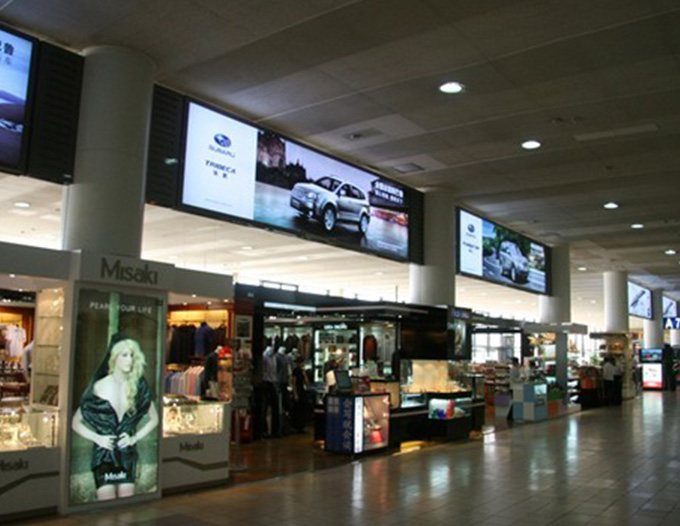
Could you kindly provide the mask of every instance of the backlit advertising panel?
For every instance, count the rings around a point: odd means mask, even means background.
[[[628,311],[630,316],[640,317],[647,319],[652,319],[653,314],[652,309],[652,295],[651,290],[629,281],[628,284]]]
[[[363,250],[398,259],[408,259],[409,227],[409,212],[406,189],[401,185],[298,144],[276,133],[260,129],[195,103],[191,102],[188,107],[182,200],[183,205],[272,227],[338,245]]]
[[[160,380],[165,332],[164,301],[158,297],[95,289],[83,288],[78,291],[77,318],[75,335],[72,392],[73,405],[68,424],[70,428],[68,506],[79,506],[120,499],[159,494],[159,442]]]
[[[31,74],[31,67],[35,45],[32,41],[0,27],[0,168],[15,172],[21,172],[24,164],[27,123],[28,98]]]
[[[457,252],[459,273],[518,288],[526,291],[544,294],[549,294],[549,284],[548,266],[549,250],[546,246],[516,232],[459,208],[458,219],[458,235]]]
[[[663,296],[663,317],[678,317],[678,302],[670,298]]]

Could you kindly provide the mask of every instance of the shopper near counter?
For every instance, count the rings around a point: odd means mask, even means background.
[[[613,359],[615,368],[614,376],[613,397],[613,405],[621,405],[622,403],[623,372],[624,369],[623,364],[623,360],[621,356],[617,359]]]
[[[603,383],[604,381],[605,401],[606,405],[612,405],[615,401],[615,384],[616,366],[612,357],[610,356],[605,357],[602,369]]]
[[[511,366],[509,374],[510,390],[510,409],[508,413],[507,420],[514,420],[513,415],[513,407],[514,405],[512,401],[514,400],[513,393],[515,390],[523,388],[523,372],[518,358],[513,357],[511,362]]]
[[[662,351],[662,357],[664,376],[663,383],[664,381],[664,390],[675,391],[677,382],[676,373],[674,369],[674,352],[672,348],[669,344],[665,344]]]
[[[304,367],[305,360],[303,356],[298,356],[295,360],[295,366],[292,372],[292,396],[293,400],[292,419],[292,423],[293,427],[297,433],[304,433],[305,422],[308,411],[307,390],[309,383]]]
[[[277,362],[276,353],[270,344],[264,351],[262,361],[262,377],[264,388],[264,421],[266,422],[267,411],[270,410],[271,414],[271,425],[269,431],[265,436],[276,437],[281,436],[280,416],[281,412],[281,405],[277,371]]]

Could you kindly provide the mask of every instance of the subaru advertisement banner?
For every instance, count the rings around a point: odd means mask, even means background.
[[[31,41],[4,30],[0,29],[0,168],[8,169],[12,171],[21,171],[22,151],[26,127],[27,100],[28,96],[31,65],[34,45]]]
[[[546,246],[511,230],[459,208],[458,221],[458,271],[463,274],[519,288],[526,291],[548,295],[548,285],[547,264],[548,250]]]
[[[653,314],[652,309],[652,295],[651,290],[629,281],[628,284],[628,312],[630,316],[640,317],[647,319],[652,319]]]
[[[189,103],[184,170],[182,204],[200,209],[259,223],[350,248],[356,248],[399,259],[408,259],[409,210],[405,188],[399,184],[302,146],[276,133],[259,129],[195,103]]]
[[[670,298],[663,296],[663,318],[670,317],[678,317],[678,302]]]

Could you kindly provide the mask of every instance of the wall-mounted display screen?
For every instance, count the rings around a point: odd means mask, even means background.
[[[531,292],[549,294],[549,281],[548,268],[549,250],[546,246],[505,227],[461,209],[459,209],[458,220],[458,269],[460,273],[519,288]]]
[[[278,134],[257,128],[193,102],[188,106],[182,204],[208,211],[251,221],[340,245],[401,259],[408,259],[409,231],[409,211],[406,188],[399,184],[302,146]]]
[[[678,302],[665,296],[663,298],[663,317],[678,317]]]
[[[652,295],[651,290],[629,281],[628,284],[628,309],[629,315],[648,319],[652,319],[653,314],[652,309]]]
[[[32,58],[34,51],[34,43],[30,40],[17,35],[4,29],[0,28],[0,168],[12,171],[23,171],[22,165],[25,154],[25,142],[27,123],[27,104],[31,73]]]

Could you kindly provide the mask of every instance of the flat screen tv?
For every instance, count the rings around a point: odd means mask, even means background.
[[[542,294],[550,294],[550,251],[547,246],[512,230],[462,209],[458,209],[457,250],[457,269],[460,274],[482,279],[491,282],[506,285],[526,291]]]
[[[0,25],[0,170],[15,173],[25,173],[30,110],[30,101],[32,78],[34,67],[36,42],[32,39]]]
[[[249,124],[195,102],[188,102],[181,200],[183,206],[226,218],[235,218],[266,227],[292,232],[298,236],[406,261],[409,256],[409,225],[410,209],[407,189],[403,185],[300,144],[279,134]]]
[[[652,304],[652,294],[651,290],[630,281],[628,283],[628,312],[630,316],[633,316],[648,319],[652,319],[653,315]]]

